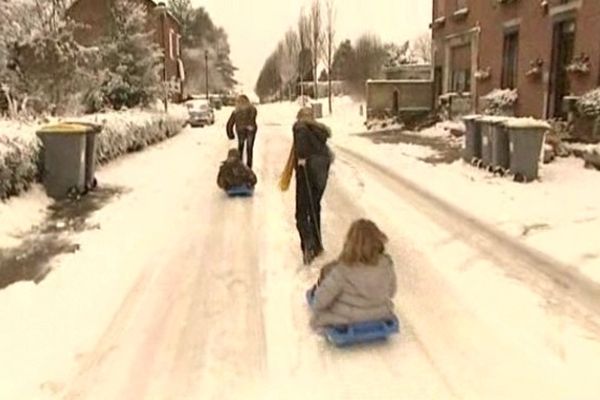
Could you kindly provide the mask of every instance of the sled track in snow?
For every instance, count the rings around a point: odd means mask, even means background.
[[[336,149],[345,156],[367,167],[367,171],[385,179],[390,187],[421,212],[470,245],[476,248],[510,272],[518,274],[521,278],[532,273],[545,278],[543,287],[538,287],[550,303],[555,305],[551,300],[559,293],[577,302],[579,306],[576,313],[583,316],[587,324],[591,322],[595,330],[600,332],[600,322],[596,322],[600,315],[600,285],[578,272],[575,267],[562,263],[547,255],[515,240],[515,239],[433,194],[386,167],[355,151],[336,144]],[[539,286],[539,280],[527,279]],[[594,317],[595,322],[590,321],[591,313]]]

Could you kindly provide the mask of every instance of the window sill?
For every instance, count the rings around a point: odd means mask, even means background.
[[[555,5],[551,5],[549,10],[549,14],[552,16],[568,13],[575,11],[576,11],[581,8],[582,4],[581,1],[573,1],[565,4]]]
[[[443,27],[445,25],[446,17],[442,16],[437,18],[430,24],[430,28],[435,29]]]
[[[469,14],[469,10],[468,8],[464,8],[462,9],[456,10],[452,15],[452,19],[455,21],[461,21],[465,20],[468,16]]]

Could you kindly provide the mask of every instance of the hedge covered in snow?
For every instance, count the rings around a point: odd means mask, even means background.
[[[0,200],[4,200],[29,189],[31,183],[35,181],[38,175],[38,164],[40,144],[36,136],[28,133],[35,131],[35,126],[29,125],[20,127],[15,124],[11,124],[13,135],[4,134],[0,129]]]
[[[97,149],[98,163],[105,163],[127,153],[138,151],[148,146],[166,139],[175,135],[181,131],[187,119],[187,111],[184,107],[171,105],[168,114],[150,111],[126,111],[94,115],[64,120],[92,122],[103,126],[102,133],[98,136]],[[20,123],[0,120],[0,201],[28,190],[31,184],[40,178],[40,156],[41,144],[35,133],[41,125]]]
[[[600,117],[600,87],[588,92],[579,98],[577,102],[577,108],[580,115],[587,117],[595,118]]]
[[[516,89],[495,89],[481,98],[485,104],[485,114],[494,115],[504,115],[511,114],[514,106],[518,99],[518,93]]]

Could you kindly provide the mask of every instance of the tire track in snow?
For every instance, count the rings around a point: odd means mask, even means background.
[[[436,221],[455,236],[477,248],[496,264],[504,267],[508,273],[526,281],[529,285],[539,291],[548,301],[548,306],[555,310],[572,314],[588,327],[593,329],[596,333],[600,333],[600,286],[577,271],[575,267],[565,265],[538,251],[520,243],[516,240],[430,193],[398,174],[362,155],[357,152],[341,146],[335,146],[338,150],[376,175],[404,199],[425,215]],[[577,304],[565,303],[566,298],[574,300]]]
[[[430,260],[419,255],[419,251],[412,249],[411,242],[424,243],[407,236],[432,233],[434,238],[440,234],[418,225],[431,218],[426,224],[433,226],[440,223],[440,217],[434,219],[418,207],[414,209],[412,197],[398,191],[396,186],[381,177],[379,173],[353,157],[347,157],[360,167],[367,180],[367,190],[378,194],[365,199],[372,212],[402,245],[395,246],[394,258],[399,260],[399,288],[405,291],[399,293],[400,302],[397,306],[407,315],[418,333],[418,337],[432,361],[463,398],[522,398],[541,397],[558,399],[569,398],[577,391],[577,382],[585,382],[587,378],[572,380],[578,367],[550,356],[549,351],[537,345],[532,349],[528,342],[527,332],[519,332],[519,322],[526,326],[528,321],[514,321],[518,324],[509,324],[505,318],[503,324],[493,308],[488,310],[488,315],[481,315],[478,305],[464,302],[467,298],[460,292],[461,286],[454,286],[455,280],[445,276],[443,265],[433,267]],[[466,248],[463,238],[451,232],[455,247],[459,245]],[[436,252],[442,250],[428,244],[427,248]],[[440,229],[454,231],[441,224]],[[389,218],[396,212],[396,218]],[[548,375],[555,378],[548,381]]]

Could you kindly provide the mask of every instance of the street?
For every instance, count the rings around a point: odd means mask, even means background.
[[[265,107],[259,109],[259,135],[254,152],[259,183],[253,199],[228,199],[215,185],[217,169],[229,146],[223,127],[226,110],[219,113],[215,127],[188,129],[170,141],[99,170],[99,181],[123,192],[93,216],[100,228],[80,235],[81,251],[58,258],[44,285],[54,285],[54,280],[78,281],[77,290],[63,283],[64,297],[79,296],[65,309],[54,315],[50,338],[59,336],[61,345],[37,356],[50,359],[62,368],[41,368],[40,393],[52,399],[221,399],[368,398],[530,398],[536,396],[560,399],[592,392],[597,372],[587,367],[598,353],[596,317],[570,305],[569,295],[559,293],[545,301],[549,285],[532,271],[514,275],[498,267],[498,260],[508,260],[506,246],[498,246],[498,255],[467,240],[463,236],[483,234],[464,226],[462,237],[448,227],[454,216],[430,218],[411,195],[390,183],[390,178],[339,148],[324,202],[324,238],[327,253],[309,268],[302,265],[293,215],[293,186],[282,194],[275,185],[290,148],[290,123]],[[336,256],[350,221],[363,215],[376,221],[391,238],[389,251],[395,261],[400,289],[395,299],[402,332],[387,343],[341,350],[334,348],[310,330],[304,292],[316,278],[320,264]],[[27,347],[27,336],[20,338],[22,349]],[[66,306],[55,299],[57,312]]]

